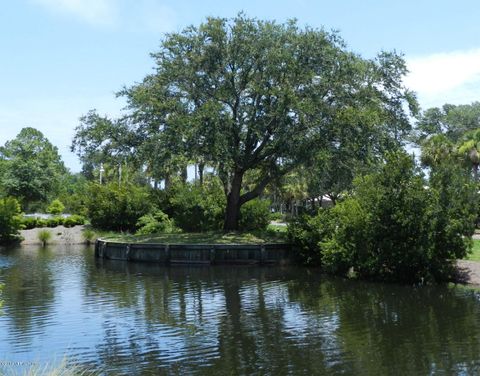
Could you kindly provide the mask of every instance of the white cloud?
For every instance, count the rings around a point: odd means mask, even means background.
[[[407,64],[410,71],[409,75],[406,77],[405,82],[408,87],[417,92],[422,107],[426,108],[434,106],[439,106],[445,103],[461,104],[462,103],[469,103],[480,99],[480,49],[472,49],[474,50],[447,52],[449,53],[439,53],[426,56],[407,59]]]
[[[116,11],[116,0],[34,0],[32,1],[56,13],[64,13],[73,15],[92,24],[109,25],[113,24],[117,16]]]
[[[128,0],[31,0],[32,2],[42,6],[52,12],[60,15],[65,14],[74,16],[84,21],[94,25],[107,26],[117,28],[123,28],[135,32],[139,31],[144,32],[163,32],[170,31],[175,25],[176,16],[174,10],[160,1],[154,0],[138,0],[134,1]]]
[[[157,33],[161,33],[171,31],[175,28],[177,18],[174,10],[170,7],[154,0],[137,0],[134,9],[131,9],[129,18],[124,20],[124,22],[131,31],[143,31]]]

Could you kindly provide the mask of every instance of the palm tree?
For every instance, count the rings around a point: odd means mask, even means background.
[[[437,134],[427,139],[422,143],[421,148],[421,161],[423,165],[429,167],[434,168],[438,166],[448,160],[455,158],[457,154],[456,146],[450,139],[443,134]]]
[[[459,155],[463,157],[464,162],[471,167],[474,179],[478,182],[478,173],[480,162],[480,129],[479,129],[466,133],[462,139],[459,144],[458,151]]]

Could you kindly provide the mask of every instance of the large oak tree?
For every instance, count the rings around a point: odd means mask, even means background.
[[[370,61],[350,52],[336,32],[300,27],[293,20],[284,24],[247,18],[241,14],[233,19],[210,18],[198,27],[191,26],[178,33],[168,34],[163,40],[159,51],[153,54],[157,68],[141,82],[120,92],[127,98],[129,112],[121,122],[130,130],[129,139],[137,157],[151,169],[174,166],[178,160],[199,162],[214,167],[222,180],[227,201],[224,227],[226,231],[238,229],[240,206],[259,195],[269,183],[309,160],[321,150],[338,150],[355,140],[358,154],[366,158],[401,144],[403,135],[410,130],[409,111],[416,111],[415,97],[401,83],[407,69],[403,60],[397,53],[382,53]],[[88,145],[88,136],[96,126],[94,122],[81,124],[77,134],[83,133],[81,141]],[[246,172],[256,170],[258,181],[246,191],[242,184]]]

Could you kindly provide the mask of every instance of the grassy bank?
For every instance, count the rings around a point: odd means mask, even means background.
[[[231,233],[226,234],[217,232],[197,233],[156,234],[148,235],[139,235],[121,234],[111,233],[105,234],[101,237],[110,241],[120,242],[141,243],[181,244],[252,244],[275,243],[280,243],[285,242],[285,231],[279,231],[271,229],[265,232]]]
[[[464,259],[472,261],[476,261],[480,262],[480,240],[478,239],[474,239],[473,242],[473,247],[472,252]]]

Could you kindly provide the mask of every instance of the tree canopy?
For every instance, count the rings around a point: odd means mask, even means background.
[[[416,140],[420,142],[432,135],[438,134],[442,134],[455,143],[467,132],[480,128],[480,102],[475,102],[465,105],[460,105],[444,104],[441,108],[437,107],[430,108],[424,111],[417,124],[416,131]]]
[[[385,151],[399,146],[410,129],[409,115],[417,111],[415,96],[403,86],[402,79],[407,70],[403,58],[395,53],[382,52],[374,59],[365,59],[349,51],[337,33],[309,28],[300,28],[294,20],[284,24],[248,18],[241,14],[232,19],[210,18],[198,27],[191,26],[178,33],[168,34],[161,43],[160,50],[152,55],[157,68],[141,82],[121,91],[128,101],[128,114],[116,123],[113,134],[101,131],[103,118],[84,122],[78,127],[73,149],[105,150],[112,156],[128,145],[132,154],[153,174],[163,175],[192,161],[214,167],[222,181],[227,200],[224,230],[237,230],[241,205],[260,195],[267,184],[297,167],[308,162],[321,150],[344,151],[366,160],[380,157]],[[254,169],[259,180],[248,189],[242,185],[245,174]],[[123,136],[121,147],[116,147],[119,136]]]
[[[33,128],[28,127],[22,129],[15,139],[6,142],[4,146],[0,148],[0,159],[2,179],[1,184],[3,187],[4,194],[18,198],[21,202],[24,209],[29,208],[31,204],[38,202],[47,202],[58,192],[59,188],[60,179],[67,171],[63,163],[56,147],[52,145],[46,137],[39,131]]]

